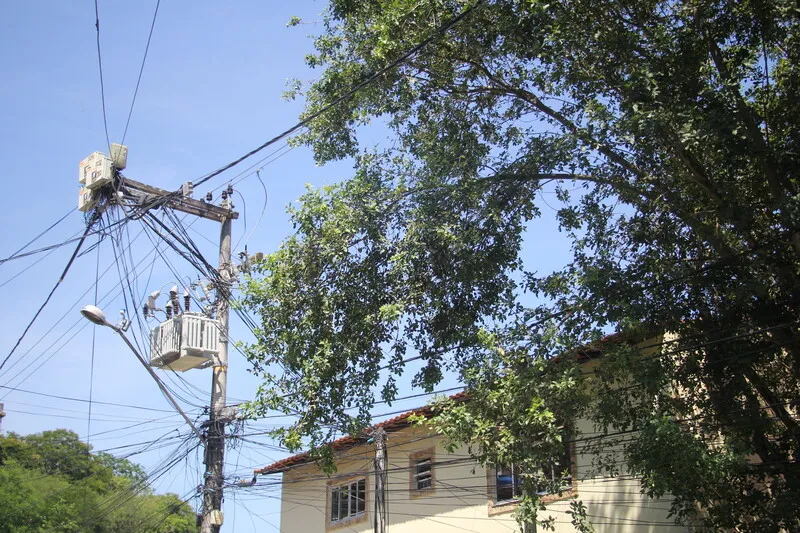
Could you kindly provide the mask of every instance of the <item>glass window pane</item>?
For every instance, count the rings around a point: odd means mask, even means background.
[[[561,457],[560,462],[559,473],[565,473],[566,480],[571,480],[571,467],[572,461],[569,444],[565,442],[564,447],[563,456]]]
[[[354,515],[358,513],[358,506],[357,502],[358,494],[358,482],[354,482],[350,487],[350,510],[349,512],[350,516]]]
[[[501,501],[514,499],[515,496],[514,491],[514,480],[513,469],[508,467],[498,467],[496,470],[496,491],[497,501]]]
[[[568,444],[564,444],[562,453],[560,457],[555,457],[541,467],[542,473],[542,479],[537,485],[537,489],[541,495],[561,489],[569,488],[571,481],[571,457]]]
[[[431,458],[425,458],[415,462],[415,489],[420,490],[431,488],[432,484],[432,467]]]
[[[364,479],[358,480],[357,491],[358,496],[357,499],[357,512],[361,513],[365,512],[366,492],[366,483]]]
[[[340,498],[340,519],[348,518],[349,514],[349,486],[345,486],[340,489],[341,493]]]
[[[331,515],[330,519],[332,522],[339,520],[339,489],[334,487],[331,491],[331,504],[330,509]]]

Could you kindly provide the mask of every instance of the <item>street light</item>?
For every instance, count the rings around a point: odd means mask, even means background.
[[[156,374],[144,358],[126,336],[122,328],[107,321],[104,312],[98,307],[94,305],[87,305],[80,310],[82,315],[95,325],[106,326],[110,328],[118,334],[124,341],[155,381],[166,398],[170,401],[173,406],[182,416],[186,422],[205,446],[205,439],[199,432],[189,418],[177,403]]]
[[[79,312],[86,318],[91,322],[97,325],[102,325],[111,327],[113,329],[117,329],[114,326],[107,322],[105,315],[101,309],[96,306],[92,305],[87,305]]]

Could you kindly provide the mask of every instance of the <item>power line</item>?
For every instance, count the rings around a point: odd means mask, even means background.
[[[89,403],[90,400],[86,399],[40,392],[13,387],[0,385],[0,388],[12,391],[63,400],[84,403]],[[173,410],[167,410],[134,405],[100,401],[96,400],[92,400],[93,403],[99,405],[104,405],[150,411],[168,413],[173,413]]]
[[[0,260],[0,265],[18,259],[20,259],[51,250],[82,240],[83,236],[79,237],[80,231],[72,237],[59,243],[39,248],[28,252],[22,253],[18,252]],[[126,223],[128,219],[127,217],[116,222],[106,225],[104,229],[93,231],[84,236],[90,236],[97,234],[103,233],[116,225]],[[23,249],[29,245],[27,245],[21,249]],[[92,247],[88,251],[94,248]]]
[[[54,328],[64,320],[72,311],[72,307],[80,304],[81,299],[85,297],[94,286],[91,286],[83,292],[73,304],[71,304],[70,309],[63,314],[49,329],[47,333],[40,337],[38,341],[29,348],[22,357],[13,362],[8,368],[9,372],[13,368],[41,342],[46,338],[48,334],[52,332]],[[77,325],[83,323],[87,324],[89,323],[79,319],[71,326],[67,332],[72,329]],[[108,266],[100,276],[100,278],[103,278],[113,265],[113,263]],[[114,289],[112,288],[101,298],[104,300],[110,296]],[[24,370],[5,382],[9,385],[14,379],[24,371]],[[45,351],[45,352],[56,345],[59,339],[56,339]],[[103,231],[91,232],[89,235],[100,233]],[[40,354],[34,361],[38,360],[44,354]],[[106,228],[109,228],[115,224],[106,225]],[[25,381],[26,378],[16,384],[18,385]]]
[[[150,488],[154,488],[153,484],[191,453],[199,444],[196,444],[191,447],[187,447],[185,452],[180,451],[182,447],[187,444],[189,439],[187,438],[182,442],[162,461],[147,473],[143,479],[139,480],[102,503],[96,509],[97,513],[90,522],[89,525],[95,524],[139,495]]]
[[[32,239],[26,244],[13,253],[8,259],[3,260],[3,263],[9,259],[13,258],[32,244],[41,237],[54,228],[76,210],[76,208],[73,208],[55,222]]]
[[[269,195],[265,184],[260,175],[260,168],[255,173],[262,187],[264,194],[264,201],[262,209],[258,219],[248,235],[244,240],[245,250],[250,239],[253,235],[258,227],[262,219],[267,207],[269,199]],[[234,250],[238,249],[242,239],[243,239],[246,231],[246,228],[239,241],[234,248]],[[244,196],[240,193],[239,193],[243,201],[244,203]]]
[[[32,326],[55,292],[64,279],[67,273],[71,267],[93,225],[99,220],[100,216],[95,212],[89,222],[85,231],[61,275],[43,303],[39,308],[9,353],[0,364],[0,370],[6,364],[22,341],[29,330]]]
[[[55,249],[81,240],[81,237],[72,237],[60,243],[50,245],[27,252],[23,253],[16,253],[6,258],[0,259],[0,265],[13,260],[19,259]]]
[[[89,392],[87,422],[87,434],[86,438],[88,446],[91,433],[92,407],[93,405],[93,383],[95,356],[96,340],[96,333],[97,325],[93,323],[92,334],[92,340],[90,366],[89,381]],[[100,248],[99,246],[97,247],[96,262],[95,280],[94,289],[94,302],[97,303],[98,288],[99,280]],[[98,238],[98,243],[99,245],[100,238]]]
[[[166,375],[174,383],[193,398],[203,402],[203,400],[195,393],[189,390],[188,387],[189,385],[205,395],[205,391],[198,388],[177,373],[171,372]],[[147,236],[156,247],[158,253],[168,268],[176,277],[176,279],[182,279],[177,270],[158,248],[149,233],[146,233]],[[153,229],[148,220],[142,218],[143,222],[149,227],[169,245],[175,247],[169,240],[163,238],[157,230]],[[199,404],[191,402],[174,391],[174,389],[170,388],[172,393],[186,403],[198,407],[204,407]],[[144,332],[146,328],[136,316],[140,328]],[[193,300],[198,307],[202,307],[193,294],[192,296]],[[154,217],[148,212],[147,217]]]
[[[481,3],[480,0],[472,6],[466,9],[459,15],[436,30],[434,34],[413,47],[386,66],[335,99],[329,104],[306,118],[291,128],[235,161],[202,178],[196,185],[202,184],[222,172],[236,165],[272,144],[305,126],[332,108],[370,84],[384,74],[404,62],[463,19]],[[110,150],[110,142],[108,131],[103,79],[100,38],[99,8],[97,0],[95,0],[95,4],[98,62],[100,77],[103,114],[106,137]],[[135,93],[128,119],[129,122],[142,74],[160,3],[160,0],[156,7]],[[1,369],[16,349],[22,339],[22,336],[13,349],[0,366]],[[160,202],[154,201],[151,206],[143,206],[143,210],[156,206]],[[52,292],[42,307],[43,308],[52,296]],[[85,233],[80,243],[86,238]],[[23,335],[23,338],[29,328],[30,324]],[[41,311],[41,307],[35,318]],[[251,321],[245,319],[246,323]],[[126,122],[126,132],[128,126]]]
[[[168,379],[169,379],[194,399],[204,401],[184,385],[194,386],[177,373],[166,373]],[[167,266],[178,279],[181,279],[176,270],[165,256],[161,252],[157,244],[152,238],[149,233],[145,232],[145,234],[153,245],[155,250]],[[141,333],[143,337],[147,338],[149,329],[142,321],[138,312],[133,312]],[[188,400],[167,385],[168,388],[172,394],[182,400],[183,402],[196,407],[202,407],[200,404],[194,403]],[[133,303],[134,311],[140,307],[140,303],[144,298],[137,301],[135,296],[131,291],[131,298]],[[138,280],[140,274],[134,273],[133,279]],[[147,220],[142,219],[148,227],[149,225]],[[147,217],[154,217],[148,212]],[[179,223],[183,220],[176,217]],[[134,337],[138,343],[134,331]],[[130,245],[126,248],[130,250]],[[198,389],[202,393],[206,392]],[[142,350],[143,354],[146,351]]]
[[[131,448],[138,446],[145,446],[141,450],[132,453],[137,454],[142,453],[158,442],[162,442],[173,441],[179,439],[185,439],[187,435],[182,433],[176,428],[165,433],[159,437],[153,440],[149,440],[135,443],[111,447],[99,450],[95,450],[95,453],[109,453],[115,451]],[[170,437],[166,437],[175,432],[179,434]],[[181,422],[180,426],[182,427],[183,423]],[[99,435],[102,433],[98,433],[95,435]]]
[[[130,108],[122,138],[121,144],[124,144],[137,96],[145,65],[158,13],[160,5],[160,0],[157,0],[149,33],[138,77],[136,84],[134,93]]]
[[[110,155],[110,144],[111,146],[108,129],[105,98],[104,81],[101,56],[100,33],[100,28],[99,13],[98,0],[94,0],[96,20],[95,22],[96,32],[97,55],[99,71],[101,94],[101,98],[103,118],[106,139]]]
[[[351,97],[391,70],[402,64],[465,18],[479,6],[483,0],[478,0],[471,6],[467,8],[451,20],[436,29],[433,34],[408,50],[396,59],[351,88],[317,111],[311,114],[293,126],[265,142],[256,148],[235,160],[204,176],[195,183],[195,187],[201,185],[212,178],[233,167],[271,145],[299,130]]]
[[[114,257],[114,263],[116,266],[119,279],[122,286],[122,293],[125,312],[129,318],[131,315],[131,307],[128,303],[128,291],[130,294],[133,305],[133,313],[139,321],[139,316],[133,292],[133,287],[136,277],[135,275],[132,281],[130,274],[130,270],[125,253],[125,248],[130,252],[131,247],[129,234],[128,237],[128,246],[124,247],[122,242],[124,238],[123,227],[119,226],[117,233],[117,237],[111,235],[112,249]],[[137,337],[133,335],[135,344],[140,352],[144,351]]]
[[[43,405],[43,404],[14,400],[8,403],[13,406],[25,406],[25,408],[33,408],[37,409],[39,413],[48,414],[52,411],[71,413],[77,413],[83,415],[87,414],[85,409],[73,409],[66,407],[60,407],[50,404]],[[164,420],[172,415],[165,417],[154,419],[137,418],[132,416],[120,416],[118,411],[106,413],[93,412],[93,414],[102,417],[119,417],[119,420],[130,422],[149,422],[159,420]]]
[[[8,284],[31,269],[36,265],[44,260],[56,251],[53,249],[40,257],[35,261],[27,266],[5,281],[1,285],[0,283],[0,288]]]
[[[334,99],[333,101],[288,129],[264,143],[258,147],[232,162],[202,177],[194,183],[196,187],[247,159],[266,148],[306,126],[362,89],[368,86],[387,72],[403,63],[464,19],[481,4],[484,0],[477,0],[473,5],[467,8],[447,23],[436,29],[433,34],[408,50],[399,57]],[[155,198],[138,206],[142,214],[153,208],[165,205],[170,199],[180,195],[182,191],[178,190],[166,196]],[[98,18],[98,44],[99,42],[99,16]],[[286,153],[277,156],[277,158]]]
[[[18,410],[14,409],[9,411],[16,413],[31,415],[53,417],[64,419],[86,420],[84,417],[66,415],[62,413],[48,413]],[[128,423],[132,421],[115,416],[114,418],[109,418],[105,419],[99,418],[94,419],[97,421],[109,423]],[[175,424],[174,420],[160,422],[160,423]],[[145,422],[154,424],[155,420]]]
[[[35,368],[30,372],[28,374],[22,381],[25,381],[43,365],[68,343],[83,329],[88,325],[88,323],[80,319],[78,319],[75,323],[70,329],[74,328],[76,325],[80,324],[84,324],[84,326],[77,331],[58,348],[44,361],[37,367]],[[170,389],[170,393],[171,392],[176,396],[178,396],[181,400],[190,405],[196,406],[197,407],[201,407],[201,406],[197,404],[187,400],[176,393],[175,392],[174,390]],[[105,295],[103,299],[104,299],[111,295],[113,289],[112,289]],[[58,341],[58,339],[52,343],[50,347],[47,348],[48,350],[54,346]],[[183,381],[183,382],[188,384],[189,383],[182,378],[183,377],[177,376],[179,380]],[[21,360],[17,360],[12,364],[10,368],[12,368]],[[111,268],[112,264],[105,270],[103,274],[107,273]],[[160,254],[160,249],[159,251],[158,246],[156,246],[154,250]],[[15,376],[7,383],[9,383],[15,379],[21,372]],[[131,244],[130,241],[127,245],[127,249],[131,249]],[[187,390],[187,392],[196,398],[198,397],[191,392]],[[67,313],[64,313],[66,314],[60,318],[59,322],[65,318]],[[175,379],[171,377],[174,374],[168,374],[167,377],[171,379]],[[145,260],[143,258],[137,265],[141,263],[141,262]],[[138,279],[138,273],[135,278],[133,279]],[[145,231],[143,229],[140,233],[140,234]],[[78,298],[78,302],[79,301],[82,296]],[[134,238],[138,238],[138,234],[137,236]],[[169,263],[167,260],[167,264],[169,265]],[[138,320],[138,313],[137,315],[136,314]],[[164,258],[165,260],[166,262],[166,258]],[[88,289],[86,292],[88,293]],[[140,325],[141,327],[141,323],[140,321]],[[122,281],[121,277],[120,280]],[[149,234],[148,237],[149,239]],[[86,294],[85,292],[84,295]],[[43,356],[38,356],[41,357]]]

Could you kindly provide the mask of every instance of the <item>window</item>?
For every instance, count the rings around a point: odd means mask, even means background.
[[[414,461],[414,490],[424,490],[432,488],[432,461],[430,456],[425,458]]]
[[[497,467],[496,472],[496,502],[500,502],[517,499],[521,496],[521,479],[519,469],[513,464],[508,467]]]
[[[568,489],[572,484],[570,451],[569,446],[565,444],[564,451],[561,457],[555,458],[543,465],[530,474],[522,472],[517,465],[503,466],[498,466],[495,471],[495,503],[516,500],[522,496],[522,481],[524,477],[531,477],[535,480],[537,493],[541,495],[553,494],[559,491]],[[563,476],[566,469],[569,475]]]
[[[412,496],[421,496],[429,493],[434,489],[435,479],[434,464],[435,460],[434,451],[434,447],[409,454],[410,491]]]
[[[366,508],[366,479],[362,478],[345,484],[330,487],[330,523],[336,523],[357,516],[364,515]]]

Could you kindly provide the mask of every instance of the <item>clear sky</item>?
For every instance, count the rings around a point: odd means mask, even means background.
[[[284,102],[280,97],[288,78],[311,80],[319,74],[306,68],[303,59],[313,46],[308,36],[319,32],[324,2],[207,1],[179,2],[164,0],[160,9],[125,143],[130,148],[125,176],[172,191],[240,156],[295,123],[303,102]],[[0,259],[9,256],[67,213],[67,219],[32,244],[31,249],[61,242],[85,229],[83,214],[76,211],[78,162],[94,151],[107,151],[101,102],[94,9],[92,1],[0,2],[0,172],[7,202],[0,212]],[[122,342],[108,328],[93,329],[77,312],[83,305],[94,302],[95,276],[107,271],[97,282],[98,299],[112,321],[124,305],[120,277],[125,268],[116,262],[111,235],[99,242],[92,236],[51,301],[0,374],[0,398],[7,414],[1,429],[25,434],[56,428],[71,428],[95,447],[123,456],[142,447],[133,445],[163,437],[146,452],[130,457],[150,470],[171,457],[187,428]],[[317,168],[307,148],[287,149],[281,142],[254,159],[214,179],[196,191],[196,198],[235,182],[234,203],[242,215],[234,224],[233,239],[242,249],[246,236],[249,251],[272,252],[291,229],[284,207],[302,195],[305,183],[321,186],[349,177],[349,161]],[[101,47],[110,142],[121,142],[156,2],[99,1]],[[63,270],[74,244],[44,254],[0,264],[1,358],[5,358]],[[141,295],[178,281],[138,222],[133,221],[115,245],[126,252],[136,295]],[[230,489],[225,496],[226,531],[246,532],[279,529],[279,502],[275,499],[247,496],[246,489]],[[258,436],[227,453],[226,473],[248,477],[251,471],[285,455]],[[201,454],[193,452],[157,480],[154,488],[188,497],[202,480]],[[195,370],[167,380],[193,419],[208,401],[210,370]],[[566,249],[551,222],[538,228],[535,243],[525,248],[542,271],[566,261]],[[233,402],[251,398],[258,384],[247,371],[247,362],[232,349],[228,390]],[[219,225],[202,219],[192,224],[192,236],[206,257],[216,265]],[[183,278],[198,276],[190,265],[159,247]],[[275,155],[259,164],[267,195],[253,172],[239,173],[271,152]],[[247,329],[234,317],[231,337],[247,342]],[[44,395],[87,400],[91,392],[94,402],[90,425],[87,403]],[[287,29],[286,24],[294,14],[311,23]],[[260,432],[276,419],[248,425],[247,432]],[[420,400],[412,400],[383,410],[413,408]],[[101,403],[133,405],[139,409]]]

